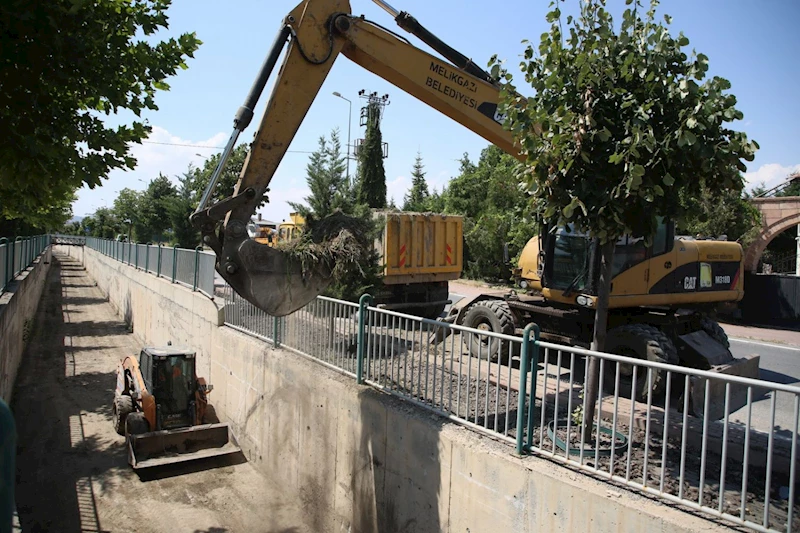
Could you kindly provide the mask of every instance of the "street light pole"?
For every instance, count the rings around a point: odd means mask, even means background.
[[[333,95],[342,99],[348,102],[349,106],[348,125],[347,150],[347,157],[346,155],[347,163],[347,173],[348,183],[350,180],[349,168],[350,164],[350,135],[351,131],[352,111],[352,102],[348,99],[344,97],[338,92],[333,92]]]

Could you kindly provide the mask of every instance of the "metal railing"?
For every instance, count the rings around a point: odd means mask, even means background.
[[[193,250],[159,245],[142,244],[90,237],[86,237],[85,244],[89,248],[136,268],[190,288],[194,291],[198,291],[214,299],[215,265],[216,258],[213,253],[203,251],[200,246]]]
[[[219,293],[224,296],[226,325],[314,359],[351,377],[428,409],[475,430],[515,445],[520,453],[543,456],[631,488],[758,531],[800,531],[800,512],[795,508],[796,496],[800,388],[776,383],[640,360],[540,341],[536,326],[528,326],[523,337],[503,335],[411,316],[372,306],[368,294],[358,304],[320,297],[296,313],[282,318],[267,316],[226,286]],[[600,380],[594,420],[584,426],[581,419],[589,400],[582,394],[586,361],[590,356],[600,359]],[[719,406],[711,400],[715,391],[719,392]]]
[[[39,235],[30,237],[0,238],[0,295],[4,292],[10,282],[24,270],[30,266],[33,262],[47,247],[50,243],[50,235]]]

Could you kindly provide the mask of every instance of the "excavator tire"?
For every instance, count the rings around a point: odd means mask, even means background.
[[[128,395],[119,395],[115,397],[112,408],[113,412],[113,419],[115,431],[120,435],[125,435],[126,420],[129,414],[133,412],[133,399]]]
[[[149,424],[143,413],[137,412],[129,414],[126,419],[125,428],[125,433],[128,435],[136,435],[146,433],[149,431]]]
[[[654,326],[643,324],[626,324],[608,331],[604,352],[655,362],[670,364],[678,364],[677,350],[671,339],[663,332]],[[650,389],[655,399],[661,396],[666,392],[666,372],[652,369],[652,382],[648,385],[648,367],[637,367],[636,378],[636,392],[635,397],[637,401],[646,401]],[[621,397],[631,397],[631,390],[633,386],[633,368],[629,365],[620,364],[620,372],[619,393]],[[604,389],[613,395],[617,365],[607,360],[604,366]]]
[[[506,301],[500,300],[484,300],[472,305],[465,315],[463,322],[464,326],[484,331],[489,331],[513,336],[515,329],[515,318]],[[493,362],[508,360],[509,343],[496,338],[473,336],[465,340],[473,357],[488,357]]]
[[[701,323],[701,329],[707,333],[710,337],[725,347],[730,349],[730,343],[727,334],[717,321],[707,317],[703,317]]]

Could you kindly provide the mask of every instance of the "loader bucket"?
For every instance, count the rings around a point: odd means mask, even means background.
[[[172,430],[164,430],[134,435],[128,435],[128,448],[129,462],[134,469],[142,469],[240,452],[241,450],[228,424],[220,423],[200,425]]]

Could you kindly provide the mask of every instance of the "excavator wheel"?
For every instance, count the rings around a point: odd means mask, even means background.
[[[677,364],[678,360],[677,350],[674,344],[667,335],[654,326],[643,324],[627,324],[608,331],[605,348],[605,352],[649,361],[670,364]],[[636,367],[636,383],[635,400],[640,401],[647,401],[648,393],[652,389],[653,397],[657,398],[664,394],[666,387],[666,372],[653,369],[648,383],[648,367]],[[631,390],[633,386],[633,366],[620,363],[620,370],[619,393],[621,397],[631,397]],[[615,385],[616,364],[607,360],[604,364],[604,374],[603,381],[606,392],[613,394]]]
[[[133,412],[133,399],[128,395],[119,395],[115,397],[112,408],[113,414],[113,420],[115,431],[120,435],[125,435],[126,420],[129,414]]]
[[[129,414],[126,419],[125,428],[125,433],[128,435],[134,435],[146,433],[149,431],[149,424],[143,413],[137,412]]]
[[[707,333],[710,337],[722,345],[726,348],[730,349],[730,343],[727,334],[717,321],[707,317],[703,317],[701,321],[701,329]]]
[[[472,305],[465,315],[463,322],[464,326],[482,331],[487,331],[509,335],[513,335],[515,330],[515,321],[513,313],[506,302],[502,300],[485,300]],[[482,358],[488,357],[492,362],[503,361],[507,360],[509,355],[509,343],[493,337],[473,335],[464,341],[469,348],[472,356]]]

